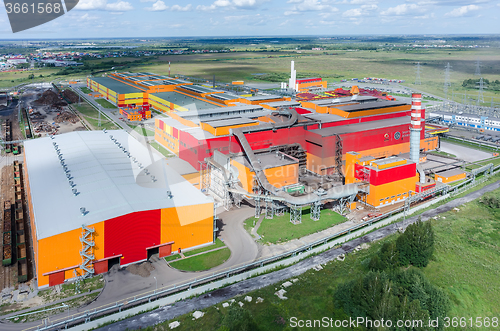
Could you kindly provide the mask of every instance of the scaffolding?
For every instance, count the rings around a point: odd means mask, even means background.
[[[286,210],[286,206],[278,201],[275,200],[273,201],[274,215],[278,216],[282,216],[284,215]]]
[[[320,220],[321,211],[321,207],[322,205],[320,201],[315,201],[311,206],[310,218],[314,221],[316,221]]]
[[[95,259],[94,255],[93,250],[95,246],[94,237],[95,229],[82,225],[82,234],[80,240],[82,247],[80,254],[82,261],[80,268],[82,271],[82,277],[85,278],[93,276],[94,270],[92,263]]]
[[[265,203],[265,215],[266,219],[273,219],[274,213],[274,206],[273,201],[269,196],[268,192],[266,192],[266,195],[264,199]]]
[[[345,178],[342,171],[342,165],[343,147],[343,143],[341,138],[340,135],[336,135],[336,140],[335,161],[335,168],[336,174],[341,182],[344,184],[345,182]]]
[[[293,205],[293,203],[290,207],[290,222],[293,224],[301,224],[302,212],[302,208],[301,206]]]
[[[204,192],[208,192],[208,190],[210,186],[210,169],[208,164],[206,161],[204,162],[199,161],[200,167],[200,173],[201,191]]]
[[[255,205],[255,218],[260,218],[261,211],[261,207],[260,203],[261,199],[260,197],[254,197]]]

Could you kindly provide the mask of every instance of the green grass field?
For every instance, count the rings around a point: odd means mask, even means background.
[[[445,66],[448,62],[454,68],[450,78],[451,86],[449,90],[449,95],[466,91],[462,86],[464,79],[474,78],[475,62],[479,56],[483,64],[482,75],[489,80],[499,79],[496,74],[500,69],[500,54],[492,49],[436,49],[402,50],[360,50],[355,52],[342,50],[331,52],[327,55],[311,51],[302,51],[298,53],[294,50],[269,53],[242,52],[225,54],[213,54],[170,56],[161,57],[150,65],[138,66],[136,70],[146,70],[162,74],[168,74],[168,61],[171,61],[172,75],[181,74],[212,80],[214,73],[217,80],[228,82],[235,80],[243,80],[247,82],[261,82],[267,77],[252,75],[258,73],[265,73],[270,78],[279,74],[284,79],[289,76],[290,61],[294,60],[298,75],[322,77],[330,82],[337,81],[341,79],[360,78],[369,76],[377,77],[402,79],[406,81],[403,85],[414,88],[416,62],[420,62],[422,66],[421,80],[422,84],[417,86],[418,90],[444,97],[443,87]],[[500,92],[484,90],[486,105],[492,96],[498,103],[500,99]],[[473,90],[466,90],[470,97],[478,93]],[[461,96],[455,95],[456,101],[460,101]]]
[[[186,271],[192,271],[190,272],[207,270],[215,267],[223,263],[228,260],[232,252],[227,248],[222,248],[222,249],[191,257],[174,261],[169,263],[170,266],[179,270]]]
[[[95,101],[103,107],[109,109],[117,109],[117,107],[116,106],[112,104],[108,101],[104,99],[95,99]]]
[[[143,136],[147,136],[152,137],[155,135],[154,131],[144,128],[146,127],[142,127],[139,125],[135,127],[134,130]]]
[[[444,290],[452,302],[449,317],[458,317],[475,318],[479,316],[491,318],[500,315],[500,289],[498,276],[500,272],[500,211],[487,207],[477,200],[460,207],[460,211],[451,211],[443,214],[447,219],[432,220],[435,233],[436,249],[430,264],[422,270],[430,281]],[[395,240],[398,235],[393,235],[372,244],[368,249],[348,254],[343,262],[335,261],[328,264],[320,271],[311,270],[298,277],[298,281],[286,289],[287,300],[280,300],[274,294],[281,284],[274,284],[233,299],[243,302],[243,297],[249,294],[254,300],[250,303],[244,302],[244,307],[258,324],[260,330],[292,330],[289,325],[289,319],[293,316],[299,319],[321,319],[324,315],[336,319],[346,318],[342,310],[333,306],[332,296],[337,286],[367,272],[367,263],[384,242]],[[203,310],[206,316],[194,321],[190,313],[175,319],[181,323],[177,330],[217,330],[228,310],[219,304]],[[493,330],[490,328],[450,328],[446,330]],[[168,323],[164,323],[151,328],[157,331],[168,329]],[[264,303],[254,303],[257,297],[264,298]],[[500,189],[493,193],[500,198]],[[353,330],[350,328],[340,328],[334,330]]]
[[[226,246],[224,242],[221,239],[217,238],[214,244],[202,248],[196,249],[183,253],[186,257],[201,253],[212,250],[222,247]],[[180,258],[180,254],[175,254],[165,258],[167,262],[176,260]]]
[[[264,244],[269,243],[274,244],[300,238],[307,235],[324,230],[334,225],[344,222],[346,219],[337,213],[327,209],[321,210],[321,216],[319,221],[314,221],[310,219],[310,208],[303,208],[302,223],[294,225],[290,221],[290,214],[286,213],[282,216],[276,216],[272,219],[264,219],[256,232],[263,238],[259,241]],[[246,220],[244,226],[250,232],[254,221],[258,221],[253,217]]]
[[[456,155],[451,154],[446,152],[440,151],[430,151],[432,152],[428,152],[428,154],[432,154],[442,156],[444,156],[456,158]]]
[[[82,102],[81,104],[74,104],[73,107],[78,111],[91,127],[94,130],[100,130],[104,129],[112,130],[119,129],[119,127],[111,121],[101,115],[101,127],[98,126],[99,122],[98,118],[100,113],[94,108],[86,102]]]
[[[87,94],[92,93],[93,91],[86,87],[82,87],[81,90],[83,92]]]
[[[169,151],[165,148],[155,141],[152,141],[148,143],[155,149],[163,155],[168,158],[168,157],[172,157],[175,156],[174,154]]]

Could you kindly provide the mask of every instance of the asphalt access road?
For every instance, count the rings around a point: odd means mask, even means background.
[[[219,214],[221,220],[218,224],[221,238],[231,250],[231,256],[225,263],[208,271],[200,272],[185,272],[169,267],[165,260],[154,257],[150,258],[155,268],[147,278],[132,274],[125,268],[113,268],[103,277],[106,281],[104,289],[95,301],[88,305],[79,309],[73,309],[69,311],[70,315],[96,308],[132,297],[143,295],[147,292],[153,291],[158,285],[158,289],[171,287],[175,284],[184,283],[232,268],[255,261],[258,253],[258,247],[250,235],[243,227],[243,222],[248,218],[254,215],[254,209],[246,207]],[[41,325],[40,321],[28,323],[12,323],[0,320],[0,330],[21,330]],[[65,318],[69,314],[67,312],[49,317],[51,321]]]
[[[448,142],[442,141],[440,144],[440,151],[441,151],[455,155],[459,159],[464,160],[468,162],[474,162],[483,160],[492,157],[492,153],[485,152],[475,149],[460,145]]]
[[[301,275],[315,266],[319,264],[324,264],[334,259],[340,255],[352,252],[358,245],[375,241],[394,233],[400,228],[408,225],[417,221],[420,216],[424,221],[442,213],[452,210],[454,208],[481,197],[485,193],[500,188],[500,180],[475,192],[468,194],[464,197],[456,199],[438,207],[425,212],[420,215],[409,218],[406,221],[392,224],[374,231],[362,237],[355,239],[344,244],[339,248],[335,249],[331,249],[316,256],[304,260],[284,269],[260,276],[242,281],[232,285],[211,292],[198,297],[177,302],[172,306],[166,306],[147,313],[141,314],[113,324],[97,329],[101,331],[111,331],[134,330],[141,329],[167,321],[196,310],[201,310],[230,299],[235,296],[242,295],[269,285],[274,284]]]

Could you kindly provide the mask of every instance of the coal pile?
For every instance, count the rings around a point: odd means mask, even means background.
[[[71,103],[75,103],[79,101],[79,96],[74,92],[71,90],[67,89],[62,92],[64,98]]]
[[[43,93],[39,99],[35,100],[35,103],[41,105],[61,106],[65,106],[68,104],[67,103],[60,99],[58,95],[54,92],[52,90],[48,90]]]

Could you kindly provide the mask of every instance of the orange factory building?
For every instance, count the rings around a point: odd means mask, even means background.
[[[292,98],[272,95],[263,97],[259,96],[245,98],[225,91],[210,88],[203,86],[195,85],[189,81],[151,73],[137,73],[124,72],[120,73],[111,73],[104,77],[87,77],[87,87],[95,92],[97,92],[104,98],[114,103],[119,107],[149,105],[155,109],[162,112],[200,110],[218,107],[225,107],[243,104],[255,105],[267,102],[271,102],[290,101]]]
[[[85,273],[88,268],[92,268],[95,274],[106,272],[112,266],[118,264],[122,266],[146,260],[153,254],[166,256],[180,248],[184,250],[212,244],[214,236],[213,200],[203,194],[168,166],[163,158],[150,155],[145,147],[122,130],[109,131],[74,132],[47,138],[33,140],[25,142],[25,177],[33,243],[34,261],[38,286],[42,288],[55,285]]]

